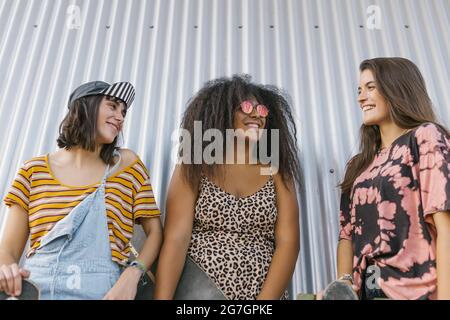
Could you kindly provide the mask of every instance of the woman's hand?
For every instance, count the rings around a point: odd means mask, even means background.
[[[134,300],[137,292],[137,286],[140,279],[142,275],[142,271],[136,267],[127,267],[124,271],[116,283],[109,291],[102,300]]]
[[[29,277],[30,273],[28,270],[22,269],[17,264],[24,250],[29,235],[28,226],[28,213],[20,206],[14,203],[6,216],[5,226],[2,237],[0,240],[0,292],[3,291],[10,296],[20,296],[22,289],[22,279]]]
[[[2,265],[0,268],[0,292],[3,291],[10,296],[19,296],[22,291],[22,279],[30,277],[30,272],[27,270],[21,268],[15,263],[8,265]]]

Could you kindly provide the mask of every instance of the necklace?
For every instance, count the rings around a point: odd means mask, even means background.
[[[393,140],[389,146],[380,146],[380,147],[377,152],[377,154],[379,154],[383,152],[383,153],[390,148],[393,142],[394,142],[402,136],[411,130],[412,129],[405,129],[398,137]]]

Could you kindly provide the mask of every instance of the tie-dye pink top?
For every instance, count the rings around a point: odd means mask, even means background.
[[[389,298],[396,299],[436,299],[436,231],[432,217],[433,213],[450,210],[450,139],[443,129],[431,123],[426,123],[396,139],[389,148],[381,151],[375,158],[373,162],[355,181],[350,194],[343,194],[341,198],[340,227],[340,239],[352,240],[354,251],[353,273],[355,285],[359,290],[362,285],[361,275],[368,265],[373,264],[379,267],[378,285]]]

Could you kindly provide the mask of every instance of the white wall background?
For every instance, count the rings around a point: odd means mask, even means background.
[[[71,91],[82,82],[93,80],[116,81],[132,81],[137,89],[136,100],[127,117],[125,131],[125,146],[136,151],[148,167],[159,205],[164,209],[166,192],[173,165],[170,160],[171,134],[178,126],[187,101],[206,80],[235,73],[249,73],[256,82],[279,85],[290,94],[299,130],[298,138],[307,189],[301,193],[301,251],[292,283],[293,292],[312,292],[322,288],[334,278],[338,225],[339,191],[336,187],[342,177],[345,163],[356,151],[361,117],[356,101],[358,66],[362,59],[379,56],[403,56],[417,63],[424,75],[438,115],[445,125],[450,125],[449,89],[450,53],[450,0],[0,0],[0,182],[0,194],[4,196],[18,168],[26,159],[56,150],[57,128],[66,111],[66,102]],[[0,226],[6,212],[3,203],[0,207]],[[379,23],[379,29],[371,29],[374,24]]]

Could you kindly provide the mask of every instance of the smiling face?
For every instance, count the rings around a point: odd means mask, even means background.
[[[111,144],[121,131],[123,126],[124,118],[125,120],[126,111],[124,103],[119,100],[110,98],[105,96],[102,100],[99,107],[97,121],[96,142],[99,144]]]
[[[234,129],[240,129],[245,132],[248,139],[255,140],[259,140],[262,134],[262,129],[264,129],[266,125],[266,118],[261,116],[258,112],[256,106],[260,103],[253,97],[246,100],[253,105],[253,110],[247,114],[242,110],[240,106],[236,110],[234,114],[233,125]]]
[[[372,71],[368,69],[366,69],[361,72],[360,77],[360,81],[358,89],[358,101],[361,109],[363,113],[363,123],[368,126],[371,125],[379,125],[391,122],[389,111],[389,106],[386,99],[382,96],[377,88],[377,84]]]

